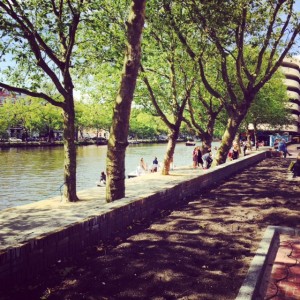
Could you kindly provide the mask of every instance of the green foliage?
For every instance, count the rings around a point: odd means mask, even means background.
[[[45,77],[45,69],[42,64],[45,62],[56,76],[56,80],[61,77],[61,66],[58,61],[63,62],[66,58],[72,46],[72,37],[70,33],[72,30],[74,15],[71,11],[78,13],[80,10],[83,15],[88,8],[88,5],[82,6],[79,1],[73,1],[72,5],[64,4],[60,7],[58,6],[54,9],[52,1],[43,1],[29,0],[24,2],[18,8],[15,4],[8,7],[19,14],[6,13],[4,9],[6,4],[2,2],[0,10],[1,17],[0,30],[3,36],[0,43],[1,61],[5,60],[10,62],[1,65],[1,72],[0,81],[13,83],[15,86],[33,91],[38,91],[42,84],[50,79],[48,71]],[[27,26],[28,30],[24,30]],[[61,8],[60,12],[57,10]]]
[[[216,111],[223,102],[225,109],[217,116],[214,128],[215,134],[222,136],[229,114],[235,113],[242,107],[250,107],[245,122],[276,125],[288,124],[290,120],[287,116],[285,91],[277,74],[268,83],[262,82],[286,47],[286,43],[280,36],[280,29],[289,14],[292,22],[286,27],[291,33],[299,23],[296,11],[288,11],[292,0],[284,1],[237,0],[229,1],[154,0],[147,3],[147,18],[143,36],[143,51],[142,64],[145,71],[138,80],[131,117],[130,134],[146,137],[151,137],[166,131],[166,126],[161,115],[153,105],[147,89],[143,81],[143,74],[147,76],[159,107],[166,120],[172,123],[176,120],[181,102],[184,98],[188,83],[195,77],[195,87],[191,93],[190,107],[184,114],[188,119],[189,109],[193,111],[197,125],[204,130],[212,112]],[[81,128],[99,128],[110,129],[113,103],[117,93],[126,39],[125,24],[128,14],[129,0],[121,0],[111,1],[101,0],[90,3],[84,2],[83,7],[76,1],[72,2],[73,10],[81,12],[81,18],[70,63],[71,71],[76,83],[76,88],[82,95],[80,102],[75,102],[76,116],[76,127]],[[57,88],[37,65],[37,60],[19,24],[1,10],[0,32],[6,37],[0,41],[1,78],[35,91],[42,91],[59,103],[64,101],[62,95],[58,93]],[[59,20],[54,13],[50,1],[29,0],[22,3],[20,14],[30,20],[46,45],[59,60],[64,61],[66,49],[61,37],[66,36],[65,46],[70,44],[68,39],[73,16],[65,5]],[[43,128],[42,121],[54,128],[61,128],[61,115],[55,110],[51,110],[48,105],[34,104],[31,99],[10,108],[6,105],[0,109],[0,113],[4,112],[8,117],[0,118],[0,128],[5,131],[9,124],[22,124],[30,130]],[[63,77],[57,64],[52,61],[49,65],[63,86]],[[267,31],[277,4],[280,14],[275,19],[269,35]],[[40,50],[43,58],[49,63],[52,59],[40,43]],[[244,99],[256,93],[261,89],[252,102]],[[176,26],[178,27],[185,40],[180,38]],[[40,115],[32,113],[40,110]],[[204,78],[210,86],[204,84]],[[5,61],[15,61],[9,64]]]
[[[2,130],[6,130],[10,127],[18,126],[22,126],[27,132],[38,132],[47,131],[51,129],[61,130],[63,121],[60,109],[51,105],[43,100],[34,98],[26,97],[15,99],[16,98],[8,99],[0,109],[0,119],[2,120],[1,125]]]
[[[291,124],[292,122],[289,106],[289,100],[287,94],[287,90],[283,80],[284,80],[284,76],[279,70],[270,80],[259,92],[256,96],[254,101],[246,116],[245,121],[247,124],[252,123],[256,126],[262,125],[267,126],[270,130],[274,129],[278,130],[281,126]]]
[[[129,1],[125,0],[110,1],[104,0],[96,1],[90,4],[90,13],[84,17],[84,22],[81,23],[78,39],[77,47],[75,53],[76,61],[75,65],[78,82],[91,80],[95,83],[104,78],[111,77],[116,81],[122,67],[124,50],[126,43],[126,29],[125,24],[128,13]],[[116,89],[113,92],[115,93]]]
[[[176,35],[171,27],[166,22],[167,17],[160,2],[156,2],[147,9],[147,26],[145,27],[143,45],[144,54],[142,59],[143,71],[141,75],[141,79],[138,83],[136,92],[135,103],[142,106],[146,111],[155,116],[160,116],[166,125],[170,128],[172,123],[175,124],[180,117],[180,109],[187,96],[187,91],[190,87],[195,76],[193,64],[181,45]],[[144,85],[145,79],[147,79],[149,86]],[[149,89],[150,87],[152,91],[152,96]]]
[[[95,129],[99,130],[102,129],[109,130],[111,122],[111,112],[106,105],[102,103],[92,102],[88,103],[80,102],[75,102],[76,118],[76,124],[81,130],[86,129]]]
[[[156,139],[158,135],[167,133],[167,129],[165,125],[160,118],[156,117],[153,116],[142,109],[133,108],[131,113],[130,126],[129,134],[131,137],[145,139]]]

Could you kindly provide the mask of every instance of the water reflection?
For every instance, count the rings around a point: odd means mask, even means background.
[[[60,189],[63,183],[63,162],[64,156],[62,147],[40,147],[38,148],[13,148],[0,150],[0,163],[1,167],[0,180],[0,210],[5,208],[29,203],[60,195]],[[101,170],[105,170],[105,165],[107,146],[97,146],[96,145],[77,147],[77,184],[78,190],[94,187],[96,182],[99,178]],[[165,144],[139,144],[137,145],[131,145],[127,148],[125,165],[126,171],[126,175],[136,169],[142,156],[150,167],[155,156],[158,158],[158,162],[162,164],[167,145]],[[191,165],[193,147],[188,147],[183,143],[178,143],[176,147],[174,158],[174,165],[180,166]]]

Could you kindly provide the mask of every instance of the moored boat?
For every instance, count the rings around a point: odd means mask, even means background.
[[[187,141],[186,144],[186,146],[195,146],[196,144],[196,142],[192,141]]]

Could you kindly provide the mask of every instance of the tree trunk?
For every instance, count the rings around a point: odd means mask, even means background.
[[[213,164],[214,166],[222,164],[226,162],[227,156],[229,151],[232,146],[233,141],[238,130],[239,126],[243,119],[243,117],[239,115],[239,118],[235,119],[232,117],[229,118],[227,124],[225,131],[222,138],[221,144],[215,157]]]
[[[74,105],[72,105],[73,101],[70,101],[68,108],[64,110],[63,138],[64,142],[64,179],[63,202],[74,202],[78,200],[76,189],[76,148],[74,140],[75,132],[75,116]]]
[[[112,125],[110,131],[110,135],[108,143],[108,147],[106,163],[107,164],[106,201],[109,202],[125,197],[125,154],[128,143],[127,138],[128,138],[130,114],[132,101],[139,69],[141,56],[141,38],[144,25],[146,0],[133,0],[131,3],[131,8],[127,23],[127,35],[128,43],[125,55],[124,63],[119,91],[115,101]]]
[[[259,149],[258,148],[258,142],[257,131],[257,127],[255,123],[252,125],[254,125],[253,136],[254,136],[254,140],[255,150]]]
[[[196,132],[200,138],[202,143],[202,147],[201,151],[203,155],[204,154],[207,153],[209,149],[211,149],[213,138],[216,119],[217,114],[215,113],[207,112],[208,116],[207,124],[205,125],[206,129],[205,131],[203,130],[201,130],[200,126],[196,126],[193,124],[196,131]]]
[[[209,149],[211,149],[212,142],[213,138],[213,136],[210,132],[210,130],[207,130],[207,132],[205,134],[201,135],[202,147],[202,152],[201,150],[202,154],[203,154],[207,153]]]
[[[174,131],[169,135],[166,154],[165,156],[161,175],[169,175],[170,167],[173,162],[173,159],[175,150],[176,142],[178,138],[179,134],[179,129]]]
[[[126,148],[128,144],[126,135],[122,143],[120,138],[116,139],[112,131],[108,143],[107,161],[106,159],[107,166],[106,164],[107,179],[106,183],[107,187],[106,192],[106,201],[109,202],[125,197],[125,156]]]

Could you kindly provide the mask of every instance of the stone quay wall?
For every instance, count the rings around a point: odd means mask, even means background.
[[[172,182],[157,192],[151,193],[143,197],[138,197],[126,198],[107,204],[108,208],[106,212],[91,216],[69,225],[50,232],[46,232],[42,235],[23,243],[12,246],[0,252],[0,280],[2,286],[8,286],[26,281],[44,271],[48,267],[56,262],[77,254],[85,248],[106,240],[113,237],[118,231],[122,231],[135,221],[151,217],[157,210],[171,208],[176,202],[185,200],[189,197],[201,192],[203,189],[211,187],[221,181],[266,158],[266,152],[258,152],[241,158],[216,167],[198,175],[194,175]]]

